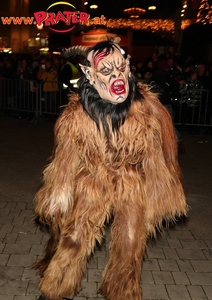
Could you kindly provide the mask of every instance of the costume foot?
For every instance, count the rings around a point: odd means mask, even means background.
[[[37,300],[50,300],[48,298],[43,295],[40,295],[38,299],[37,297]]]
[[[43,295],[41,295],[41,297],[40,295],[38,299],[37,297],[37,300],[51,300]],[[73,300],[73,298],[71,298],[63,297],[64,300]]]

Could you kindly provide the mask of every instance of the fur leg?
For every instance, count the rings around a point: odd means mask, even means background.
[[[52,226],[50,228],[50,237],[47,244],[45,251],[45,255],[43,259],[36,262],[33,266],[34,268],[38,270],[40,276],[42,277],[45,270],[47,269],[48,265],[56,251],[58,243],[59,243],[60,232],[59,228],[57,224],[52,224]]]
[[[38,299],[37,297],[37,300],[51,300],[47,298],[43,295],[40,295]],[[73,300],[73,299],[65,297],[63,297],[63,300]]]
[[[110,257],[108,264],[104,272],[102,281],[99,290],[100,294],[104,296],[106,300],[142,300],[142,292],[140,280],[141,278],[141,267],[143,255],[145,250],[146,238],[146,233],[143,216],[144,212],[140,203],[132,201],[132,198],[125,202],[115,207],[114,214],[114,222],[112,230],[112,243]]]
[[[40,283],[40,289],[43,294],[49,298],[55,300],[63,299],[61,297],[73,297],[80,290],[82,276],[85,271],[88,257],[90,255],[94,248],[96,240],[101,241],[102,235],[102,230],[108,211],[104,206],[100,206],[84,200],[79,200],[73,212],[68,216],[63,228],[59,244],[57,250],[43,276]]]

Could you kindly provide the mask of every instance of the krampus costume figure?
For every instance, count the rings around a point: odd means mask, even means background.
[[[162,227],[163,220],[170,221],[186,213],[187,207],[181,181],[180,169],[178,163],[176,138],[169,113],[159,102],[156,95],[136,82],[130,71],[130,62],[116,42],[106,41],[87,49],[81,67],[83,74],[79,82],[79,94],[71,95],[69,103],[57,121],[55,127],[55,145],[50,161],[43,173],[43,185],[35,196],[35,213],[41,222],[49,225],[51,236],[46,248],[45,258],[35,264],[41,274],[40,289],[45,299],[60,300],[64,297],[74,297],[80,289],[82,277],[86,269],[87,260],[94,249],[96,240],[100,243],[103,235],[105,222],[113,216],[112,235],[109,260],[104,272],[98,292],[108,300],[142,300],[142,291],[140,282],[142,261],[148,236],[153,234]],[[66,52],[71,55],[73,48]],[[79,54],[80,48],[75,47]]]

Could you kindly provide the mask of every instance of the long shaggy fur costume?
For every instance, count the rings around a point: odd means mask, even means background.
[[[109,261],[103,275],[99,291],[107,300],[142,300],[142,291],[140,281],[142,260],[145,249],[147,237],[155,233],[157,228],[161,228],[164,219],[169,221],[187,213],[187,207],[181,181],[181,175],[178,163],[176,138],[169,113],[159,102],[156,95],[141,86],[137,86],[134,82],[130,82],[130,95],[124,104],[113,105],[100,99],[88,89],[86,80],[82,79],[80,84],[81,98],[76,94],[72,95],[69,103],[55,125],[55,144],[50,162],[44,170],[43,179],[43,185],[36,195],[35,200],[35,212],[41,222],[50,226],[51,236],[47,246],[44,259],[36,263],[41,275],[40,289],[49,299],[60,300],[64,297],[73,297],[79,291],[83,274],[85,272],[87,260],[94,249],[96,241],[101,242],[105,221],[113,216],[111,249]]]

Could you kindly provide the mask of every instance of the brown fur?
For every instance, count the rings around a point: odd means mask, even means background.
[[[42,222],[60,230],[60,238],[56,249],[49,255],[50,243],[47,249],[46,257],[37,265],[42,276],[40,284],[41,291],[50,299],[59,300],[65,297],[76,295],[80,288],[81,280],[86,268],[87,259],[94,249],[96,240],[101,242],[105,222],[113,213],[114,219],[112,230],[112,242],[109,262],[104,272],[99,291],[107,300],[142,300],[142,294],[140,282],[142,260],[146,245],[146,240],[148,236],[156,233],[156,228],[160,229],[164,219],[169,221],[187,213],[187,207],[181,181],[181,176],[177,154],[177,142],[169,114],[153,94],[149,91],[143,89],[144,101],[137,101],[132,103],[129,115],[120,129],[120,134],[110,131],[110,140],[106,139],[102,129],[98,130],[92,119],[84,112],[77,95],[73,96],[67,107],[57,122],[55,128],[55,144],[50,164],[46,168],[44,172],[44,183],[35,198],[35,212]]]

